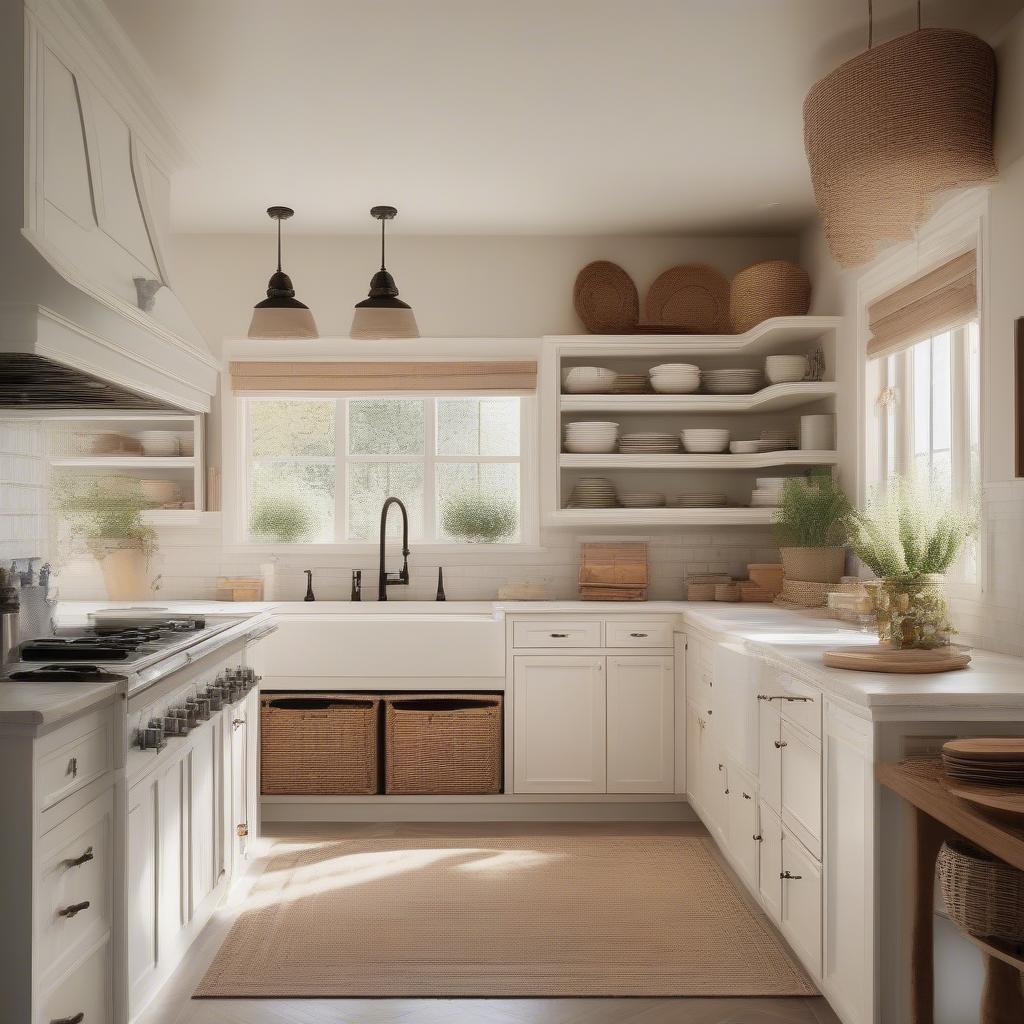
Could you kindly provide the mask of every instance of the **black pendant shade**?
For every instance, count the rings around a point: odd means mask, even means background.
[[[413,311],[409,305],[398,298],[399,292],[394,279],[385,266],[385,224],[397,215],[397,209],[390,206],[376,206],[371,209],[371,215],[381,223],[381,267],[372,277],[367,298],[356,305],[350,333],[352,338],[371,340],[389,338],[416,338],[420,336]]]
[[[255,306],[247,337],[254,339],[314,339],[319,336],[315,321],[307,306],[295,297],[295,292],[291,279],[281,268],[281,222],[293,216],[295,211],[287,207],[273,206],[267,209],[268,216],[277,221],[277,269],[269,279],[266,298]]]

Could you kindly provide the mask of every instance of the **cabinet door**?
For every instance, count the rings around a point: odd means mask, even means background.
[[[702,750],[702,768],[706,781],[705,823],[712,835],[720,845],[726,845],[728,825],[729,767],[722,748],[709,729],[705,729]]]
[[[156,968],[158,953],[157,918],[158,904],[157,875],[157,785],[155,779],[149,777],[128,792],[127,825],[127,910],[129,998],[131,1007],[138,1005],[148,978]]]
[[[248,801],[247,782],[247,737],[248,731],[244,701],[228,708],[227,713],[230,717],[231,815],[230,819],[231,863],[232,876],[237,877],[241,872],[245,851],[245,836]]]
[[[165,951],[175,947],[177,938],[187,918],[187,859],[185,855],[186,843],[187,791],[184,781],[186,759],[177,761],[164,770],[157,779],[157,824],[158,954],[162,958]]]
[[[701,769],[701,750],[703,726],[703,720],[697,705],[689,699],[686,703],[686,775],[687,795],[691,802],[703,809],[704,801],[704,785]]]
[[[781,815],[784,825],[796,834],[799,838],[816,857],[821,856],[821,831],[822,809],[821,779],[822,771],[820,743],[783,719],[781,726]]]
[[[606,706],[605,661],[603,657],[567,656],[526,656],[513,658],[514,711],[513,730],[515,791],[523,793],[602,793],[606,791]]]
[[[781,811],[781,722],[779,709],[775,701],[765,700],[758,700],[758,781],[760,798],[778,815]]]
[[[822,886],[821,869],[816,860],[811,857],[792,833],[784,830],[782,845],[782,902],[781,925],[782,931],[813,975],[819,978],[821,971],[822,921]]]
[[[259,808],[259,692],[255,688],[245,697],[246,713],[245,794],[245,822],[247,831],[246,856],[251,848],[251,844],[260,832]]]
[[[780,820],[775,813],[765,802],[761,801],[759,807],[759,875],[758,887],[764,909],[777,922],[782,920],[782,829]]]
[[[673,791],[674,755],[674,690],[673,661],[672,657],[610,656],[607,660],[607,792],[612,793],[664,793]]]
[[[740,875],[752,891],[756,892],[758,884],[758,809],[757,794],[751,777],[734,766],[730,766],[728,802],[728,850]]]
[[[196,740],[188,762],[189,772],[190,841],[189,845],[190,877],[190,912],[194,913],[196,909],[212,891],[218,881],[217,846],[215,839],[217,827],[216,774],[217,734],[213,724],[204,727],[196,733]]]

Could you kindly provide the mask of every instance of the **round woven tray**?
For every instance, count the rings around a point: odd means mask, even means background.
[[[720,334],[729,331],[729,284],[727,279],[714,268],[701,264],[676,266],[662,273],[651,285],[644,302],[645,324],[671,329],[681,333]]]
[[[771,260],[753,264],[738,272],[732,281],[730,295],[730,312],[732,328],[736,333],[744,333],[765,320],[773,317],[805,315],[809,309],[811,289],[810,281],[806,271],[795,263],[783,260]]]
[[[575,311],[589,332],[597,334],[613,334],[632,333],[639,319],[639,300],[636,287],[631,277],[620,267],[608,261],[595,261],[584,267],[577,276],[574,287],[573,299]]]
[[[1020,946],[1024,943],[1024,873],[965,841],[953,840],[944,843],[938,858],[938,874],[944,903],[949,917],[963,930],[974,937],[994,939]]]

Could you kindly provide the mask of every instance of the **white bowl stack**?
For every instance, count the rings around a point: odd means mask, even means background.
[[[618,437],[619,423],[607,421],[579,421],[566,424],[565,429],[564,450],[569,453],[584,454],[598,454],[611,453],[615,451]]]
[[[772,355],[765,358],[765,376],[771,384],[785,383],[802,381],[808,372],[808,362],[806,357],[801,355]]]
[[[605,478],[585,477],[579,479],[573,489],[569,500],[568,507],[573,508],[610,508],[618,506],[618,499],[615,487],[610,480]]]
[[[680,437],[684,450],[689,453],[722,453],[728,449],[730,434],[728,430],[718,429],[691,429],[682,430]]]
[[[601,367],[582,366],[570,369],[564,376],[564,391],[569,394],[605,394],[612,392],[617,376],[616,371]]]
[[[755,454],[762,451],[760,440],[736,440],[729,443],[729,452],[733,454]]]
[[[620,394],[643,394],[648,392],[650,388],[649,376],[645,373],[617,373],[613,388],[613,393]]]
[[[775,507],[780,504],[783,488],[787,477],[771,477],[769,478],[757,478],[755,487],[751,496],[751,507]]]
[[[666,497],[663,493],[651,492],[628,492],[619,494],[620,505],[627,508],[657,508],[666,506]]]
[[[704,388],[708,393],[725,395],[732,394],[750,394],[758,391],[763,385],[763,372],[761,368],[735,368],[733,369],[718,369],[710,370],[706,369],[701,372],[701,377]]]
[[[797,449],[799,445],[797,434],[795,430],[782,428],[784,429],[770,429],[762,430],[758,445],[758,452],[772,452]]]
[[[685,364],[662,364],[651,368],[649,373],[651,385],[655,392],[663,394],[688,394],[696,392],[701,386],[702,372],[697,365]]]
[[[679,441],[676,435],[657,432],[639,432],[622,435],[619,440],[619,452],[626,454],[664,454],[677,452],[679,447]]]

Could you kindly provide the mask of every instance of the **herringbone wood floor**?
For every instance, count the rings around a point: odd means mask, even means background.
[[[232,924],[238,906],[218,912],[179,969],[139,1020],[137,1024],[782,1024],[839,1024],[838,1019],[821,998],[747,999],[507,999],[237,1000],[192,1000],[191,995]],[[693,824],[477,824],[390,824],[319,826],[290,826],[280,835],[334,838],[347,836],[408,838],[430,836],[597,834],[702,834],[703,827]]]

